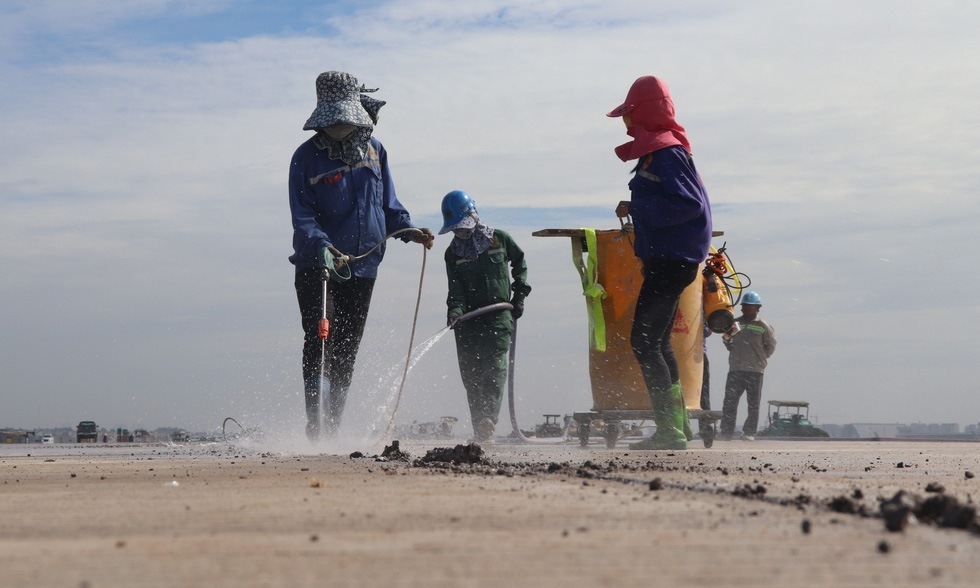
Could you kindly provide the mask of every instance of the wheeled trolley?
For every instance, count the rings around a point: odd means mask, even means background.
[[[614,447],[621,434],[620,423],[632,420],[653,420],[653,407],[630,343],[630,336],[636,302],[643,279],[640,262],[633,254],[631,227],[611,230],[579,229],[545,229],[534,232],[533,236],[571,238],[572,261],[579,274],[589,319],[589,368],[593,405],[590,412],[573,413],[581,445],[587,445],[596,422],[601,421],[607,446]],[[699,277],[682,293],[670,341],[679,366],[682,392],[690,420],[698,420],[705,447],[712,446],[715,435],[715,423],[722,417],[719,411],[702,410],[702,381],[704,366],[704,336],[705,326],[702,281]]]
[[[592,433],[594,422],[600,422],[603,427],[602,436],[608,448],[614,448],[621,435],[621,422],[626,421],[652,420],[653,416],[652,410],[605,410],[573,413],[573,419],[576,424],[579,443],[582,447],[586,447],[589,443]],[[688,416],[691,421],[696,420],[699,424],[699,432],[705,448],[711,448],[716,435],[716,422],[722,418],[722,411],[695,409],[688,409]]]

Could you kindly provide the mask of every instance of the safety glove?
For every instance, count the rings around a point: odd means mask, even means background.
[[[337,264],[336,255],[331,251],[329,247],[321,247],[318,253],[317,260],[317,269],[328,269],[335,268]]]
[[[459,319],[462,315],[462,313],[455,311],[450,311],[447,316],[447,327],[451,329],[455,328],[456,325]]]
[[[430,229],[422,227],[406,233],[406,240],[422,244],[428,249],[431,249],[434,242],[435,235],[433,233]]]
[[[512,316],[514,320],[518,319],[523,315],[524,309],[524,299],[514,296],[510,302],[513,307],[511,311]]]
[[[330,278],[336,281],[345,281],[351,278],[351,271],[345,257],[338,254],[329,247],[322,247],[319,251],[317,257],[317,268],[326,271]]]

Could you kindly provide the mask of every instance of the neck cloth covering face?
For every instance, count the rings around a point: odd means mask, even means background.
[[[463,229],[469,231],[469,236],[461,238],[454,228],[454,237],[450,245],[452,252],[461,258],[469,260],[474,260],[482,253],[487,250],[492,243],[494,229],[482,223],[475,212],[470,215],[475,221],[475,225],[470,229]]]
[[[613,117],[631,116],[631,125],[626,132],[635,139],[614,149],[618,157],[625,162],[673,145],[681,145],[690,153],[691,149],[685,130],[675,119],[675,110],[667,85],[661,80],[652,76],[644,76],[637,79],[631,87],[623,104],[609,112],[606,116]]]
[[[365,158],[374,127],[377,123],[379,110],[386,102],[365,95],[378,89],[369,89],[360,84],[354,76],[344,72],[332,71],[319,74],[316,82],[317,104],[312,114],[304,125],[304,130],[313,130],[318,131],[313,140],[317,148],[328,151],[329,158],[342,160],[349,165],[357,164]],[[346,125],[354,129],[343,138],[331,138],[332,130],[328,132],[323,130],[336,125]]]

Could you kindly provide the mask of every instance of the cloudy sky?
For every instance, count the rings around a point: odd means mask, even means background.
[[[721,1],[646,3],[613,0],[332,2],[232,0],[9,0],[0,6],[0,346],[0,426],[55,427],[92,419],[107,427],[214,429],[227,417],[287,435],[301,435],[300,327],[292,283],[286,177],[291,152],[309,135],[301,129],[315,103],[314,80],[322,70],[349,70],[387,102],[375,135],[386,145],[400,198],[420,225],[438,227],[440,197],[453,188],[470,192],[487,223],[510,231],[527,252],[533,291],[520,326],[517,378],[518,417],[527,429],[548,414],[590,410],[585,311],[567,240],[530,237],[534,229],[564,227],[618,228],[612,209],[627,196],[628,168],[611,150],[626,139],[621,121],[605,118],[638,75],[653,74],[667,80],[712,200],[715,224],[735,263],[765,300],[762,316],[776,327],[780,345],[766,374],[765,399],[808,399],[818,422],[980,422],[977,274],[980,162],[980,5],[965,2]],[[382,268],[355,380],[351,420],[369,428],[391,405],[407,350],[423,257],[420,246],[393,244]],[[397,422],[467,415],[451,337],[443,337],[418,359],[405,384]],[[444,235],[426,260],[416,344],[441,332],[445,318]],[[719,341],[709,340],[714,404],[720,408],[727,357]]]

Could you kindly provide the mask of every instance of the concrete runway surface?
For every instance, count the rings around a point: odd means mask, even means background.
[[[716,441],[710,450],[695,442],[684,452],[640,452],[597,445],[488,445],[479,452],[449,452],[456,442],[405,441],[398,448],[407,455],[380,456],[272,451],[258,443],[155,445],[0,445],[0,576],[7,587],[251,586],[976,586],[980,581],[980,537],[973,500],[980,485],[980,444],[957,441]],[[437,461],[454,455],[470,464]]]

